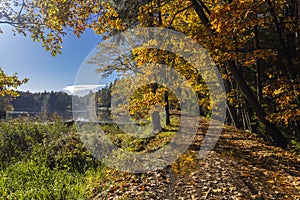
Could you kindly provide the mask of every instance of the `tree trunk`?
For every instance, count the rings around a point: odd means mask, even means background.
[[[226,106],[228,112],[233,126],[239,129],[241,128],[240,121],[239,121],[235,111],[233,107],[227,103]]]
[[[259,103],[262,99],[262,85],[261,81],[262,71],[262,63],[261,59],[258,59],[256,63],[256,86],[257,96]],[[257,27],[254,28],[255,34],[255,45],[256,49],[260,49],[259,35],[259,31],[258,31]]]
[[[152,114],[151,113],[152,127],[154,133],[155,133],[159,132],[162,128],[160,120],[160,116],[158,111],[154,110]],[[151,89],[154,94],[156,93],[158,88],[158,84],[156,83],[154,83],[150,85]]]
[[[152,120],[152,124],[153,132],[156,133],[160,131],[161,131],[162,127],[160,121],[160,116],[158,111],[154,111],[151,116]]]
[[[238,118],[236,110],[233,106],[230,105],[228,100],[227,99],[226,107],[228,112],[233,126],[237,128],[241,128],[240,121]],[[233,87],[233,83],[227,79],[224,81],[225,91],[230,91]],[[228,75],[227,71],[226,74]]]
[[[165,106],[166,120],[166,125],[169,126],[171,125],[170,120],[170,108],[169,104],[168,91],[166,91],[165,94],[165,99],[166,105]]]

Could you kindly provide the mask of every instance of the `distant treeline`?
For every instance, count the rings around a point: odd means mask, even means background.
[[[95,100],[97,107],[110,107],[111,103],[111,94],[110,96],[111,85],[101,89],[96,92],[91,92],[84,96],[73,96],[68,94],[64,92],[49,92],[47,91],[39,93],[24,92],[20,91],[18,97],[14,98],[6,96],[4,97],[0,96],[0,118],[6,118],[6,111],[24,112],[28,112],[31,116],[50,117],[56,114],[62,117],[66,117],[71,116],[72,106],[72,98],[77,98],[76,102],[84,101],[88,98],[89,99],[93,98]]]

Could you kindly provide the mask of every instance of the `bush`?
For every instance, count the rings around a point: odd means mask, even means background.
[[[2,122],[0,122],[0,172],[2,176],[0,180],[0,199],[87,199],[87,190],[88,180],[97,175],[98,172],[104,169],[100,164],[84,147],[75,131],[74,127],[68,127],[62,122],[58,120],[52,123],[45,123],[39,120],[21,119]]]
[[[26,155],[30,153],[34,145],[38,143],[42,143],[46,136],[47,132],[47,127],[42,125],[41,123],[35,122],[31,122],[28,120],[14,120],[6,122],[0,122],[0,154],[1,168],[8,164],[19,161]]]
[[[71,132],[64,134],[60,134],[59,137],[54,138],[46,139],[43,144],[36,145],[31,155],[31,158],[45,163],[52,169],[56,168],[57,169],[65,169],[69,171],[78,172],[82,173],[89,168],[96,168],[100,164],[85,148],[79,138],[75,133]]]

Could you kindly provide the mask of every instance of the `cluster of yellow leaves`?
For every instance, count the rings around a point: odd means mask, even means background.
[[[209,111],[211,108],[211,104],[210,95],[207,86],[202,77],[205,76],[212,77],[204,73],[211,73],[207,71],[200,75],[197,69],[189,64],[188,62],[179,56],[162,50],[141,48],[136,48],[133,52],[138,66],[142,66],[147,63],[158,63],[166,65],[176,70],[181,76],[185,78],[192,87],[194,91],[198,96],[198,102],[202,110]],[[153,103],[159,103],[158,99],[164,97],[165,90],[164,92],[159,90],[155,92],[158,94],[153,94],[139,100],[136,100],[135,105],[145,106],[154,105]],[[149,75],[156,72],[149,71]],[[144,101],[150,101],[151,103],[149,104],[147,102],[141,103]],[[175,86],[177,80],[174,80],[173,83]],[[178,87],[184,87],[182,84]],[[144,92],[150,92],[145,90],[144,90]],[[183,98],[185,98],[184,95],[183,93]],[[203,64],[202,62],[198,64]],[[137,108],[137,106],[134,107]]]
[[[159,105],[163,106],[167,103],[164,102],[164,96],[167,89],[165,87],[161,87],[156,90],[155,93],[152,91],[154,87],[149,84],[141,87],[136,91],[131,100],[129,108],[130,114],[135,115],[139,115],[138,118],[142,118],[147,115],[151,112],[156,111],[155,109],[156,108],[152,109],[154,105]]]
[[[227,91],[227,100],[229,104],[230,105],[236,108],[240,107],[240,105],[244,102],[241,102],[242,98],[241,99],[242,94],[236,89],[232,89],[229,91]]]
[[[227,60],[236,60],[244,66],[249,66],[255,63],[259,58],[264,60],[272,58],[276,53],[270,50],[252,50],[255,35],[254,28],[259,27],[264,28],[269,25],[271,18],[270,14],[266,16],[262,14],[267,12],[268,6],[265,1],[259,1],[255,3],[249,0],[245,1],[239,0],[231,2],[230,4],[218,5],[213,8],[211,16],[211,27],[214,31],[217,37],[212,37],[212,44],[209,49],[213,49],[213,55],[217,64],[221,63]]]
[[[41,13],[45,16],[43,19],[47,27],[53,30],[61,30],[68,26],[73,28],[74,32],[78,37],[88,28],[92,28],[98,34],[115,29],[122,30],[124,29],[120,18],[118,18],[118,14],[114,8],[107,2],[103,1],[97,1],[89,0],[85,1],[75,0],[69,1],[63,0],[59,0],[53,1],[48,0],[44,1],[37,1],[36,4],[41,9]]]
[[[27,79],[19,80],[16,74],[10,76],[6,75],[2,69],[0,67],[0,94],[1,96],[8,95],[15,97],[19,95],[18,94],[15,90],[17,87],[27,82],[29,80]]]
[[[273,71],[273,73],[269,72],[269,77],[273,77],[269,83],[264,87],[263,92],[264,94],[272,97],[276,102],[276,111],[267,118],[272,122],[278,123],[278,124],[282,123],[287,126],[300,119],[299,97],[300,93],[300,80],[298,79],[292,82],[289,78],[280,74],[280,71]]]

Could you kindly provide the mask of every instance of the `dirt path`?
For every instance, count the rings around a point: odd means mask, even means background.
[[[278,148],[272,146],[253,136],[252,134],[229,127],[225,128],[215,148],[203,159],[198,159],[198,152],[206,129],[207,121],[203,119],[202,127],[195,138],[192,146],[180,159],[163,169],[152,172],[141,174],[132,174],[113,171],[109,181],[106,183],[100,183],[98,187],[103,191],[95,195],[94,199],[174,199],[211,199],[213,200],[222,199],[289,199],[293,200],[300,199],[300,157]]]

